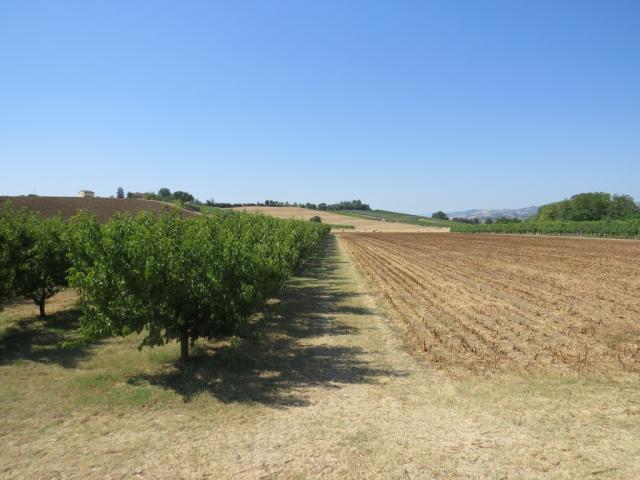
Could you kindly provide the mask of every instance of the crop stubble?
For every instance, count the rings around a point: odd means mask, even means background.
[[[387,302],[391,316],[405,325],[411,339],[432,364],[452,373],[511,370],[528,371],[640,371],[640,244],[629,241],[609,241],[557,238],[447,235],[400,233],[340,234],[343,244],[353,260]]]

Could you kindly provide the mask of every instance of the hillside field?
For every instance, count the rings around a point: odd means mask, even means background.
[[[359,218],[390,222],[395,222],[420,226],[423,227],[438,227],[449,228],[458,223],[447,220],[435,219],[423,216],[402,213],[378,209],[374,210],[347,210],[335,212],[339,214]]]
[[[428,225],[405,223],[398,221],[383,221],[379,218],[370,218],[360,215],[345,215],[340,213],[307,209],[296,207],[284,207],[249,206],[245,207],[238,207],[233,210],[244,211],[251,213],[261,213],[280,218],[287,218],[308,219],[315,216],[319,216],[323,223],[338,225],[344,224],[353,226],[353,229],[342,229],[338,227],[331,229],[335,232],[347,232],[351,231],[360,232],[418,232],[445,233],[449,232],[449,228],[445,226],[430,224]]]

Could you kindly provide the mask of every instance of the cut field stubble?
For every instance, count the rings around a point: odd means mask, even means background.
[[[489,371],[574,371],[607,372],[640,371],[640,243],[629,241],[605,241],[561,238],[438,235],[422,234],[344,234],[341,238],[355,263],[385,299],[390,316],[404,324],[417,349],[425,355],[430,363],[454,374]]]

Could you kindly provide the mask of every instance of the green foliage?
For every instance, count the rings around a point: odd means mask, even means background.
[[[124,199],[124,191],[122,187],[118,187],[116,195],[117,200],[118,199]]]
[[[176,191],[172,194],[172,198],[186,203],[190,203],[195,201],[195,199],[193,195],[187,192],[181,191]]]
[[[182,208],[190,211],[199,212],[201,211],[201,206],[197,204],[191,203],[186,203],[182,201],[176,201],[178,202],[173,202],[180,208]]]
[[[561,234],[596,236],[637,237],[640,233],[640,211],[633,198],[627,195],[613,195],[601,192],[575,194],[569,199],[541,206],[536,216],[524,221],[516,219],[498,218],[492,224],[478,225],[452,225],[452,231],[458,232],[518,233],[525,234]]]
[[[630,218],[636,216],[640,216],[640,207],[635,202],[633,198],[629,195],[613,195],[611,199],[610,216],[611,218],[616,219]]]
[[[163,198],[168,198],[172,196],[171,192],[169,188],[163,187],[158,190],[158,197]]]
[[[448,220],[433,219],[422,216],[375,209],[377,210],[361,211],[336,211],[335,213],[347,216],[381,221],[405,223],[414,225],[431,227],[435,226],[442,227],[449,227],[451,222]]]
[[[275,200],[268,200],[270,199],[266,200],[265,199],[264,206],[280,207],[291,206],[291,204],[287,201],[284,202]],[[244,206],[248,206],[251,204],[241,204]]]
[[[456,222],[468,224],[478,224],[480,223],[480,219],[476,217],[477,218],[471,218],[455,217],[451,219],[451,221]]]
[[[9,260],[9,253],[8,240],[4,232],[0,231],[0,305],[9,295],[11,291],[14,276],[15,272]]]
[[[560,235],[564,234],[592,236],[610,236],[632,238],[640,235],[640,218],[624,220],[579,221],[541,221],[535,220],[516,223],[499,223],[474,225],[457,223],[451,225],[451,231],[463,233],[500,233],[523,234],[541,234]]]
[[[239,333],[250,315],[269,298],[280,291],[285,281],[302,263],[328,228],[308,222],[276,219],[260,215],[235,214],[227,215],[206,215],[188,220],[174,213],[161,216],[142,214],[136,217],[118,215],[101,227],[91,216],[80,215],[73,219],[70,231],[72,268],[70,278],[71,284],[79,290],[84,316],[81,327],[87,336],[124,335],[134,332],[143,333],[142,345],[160,345],[173,340],[180,340],[182,359],[188,358],[188,344],[201,337],[212,339],[215,335]]]
[[[355,200],[347,201],[343,201],[333,204],[326,206],[328,210],[334,210],[332,211],[341,210],[371,210],[369,205],[364,203],[361,200],[357,199]],[[327,205],[325,204],[319,204],[318,207],[320,210],[320,205]]]
[[[311,222],[320,223],[322,222],[321,217],[320,217],[316,215],[316,216],[311,217],[309,220]]]
[[[518,218],[501,216],[496,218],[493,223],[500,224],[522,223],[522,220]]]
[[[273,206],[277,207],[286,206],[294,206],[302,208],[325,211],[329,210],[332,211],[355,210],[370,210],[370,206],[364,203],[360,200],[343,201],[332,204],[322,203],[316,204],[308,203],[293,203],[271,200],[266,200],[264,203],[265,206]],[[241,204],[239,205],[232,205],[234,206],[249,205],[251,204]],[[216,204],[219,205],[227,205],[225,204]]]
[[[2,277],[0,288],[0,296],[21,295],[34,301],[40,308],[40,315],[44,317],[46,300],[58,292],[59,288],[67,284],[66,275],[69,264],[66,245],[64,241],[65,225],[60,216],[45,220],[35,213],[24,210],[14,211],[10,205],[5,205],[0,215],[0,270]]]
[[[597,192],[591,193],[583,193],[573,196],[569,199],[541,206],[534,220],[545,222],[550,221],[596,221],[608,219],[625,219],[640,215],[640,211],[638,207],[631,196],[625,195],[610,195],[609,193]]]
[[[432,219],[447,220],[449,220],[449,217],[442,211],[438,211],[434,213],[431,216]]]
[[[355,229],[354,225],[346,224],[335,224],[331,223],[327,224],[325,223],[324,225],[328,227],[332,230],[337,229]]]
[[[20,235],[21,229],[16,228],[19,220],[23,220],[25,216],[23,212],[20,216],[12,208],[11,204],[7,202],[2,207],[0,211],[0,303],[12,295],[14,287],[14,283],[16,268],[18,261],[17,255],[21,250],[22,236]]]

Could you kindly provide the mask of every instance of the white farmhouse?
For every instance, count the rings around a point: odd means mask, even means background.
[[[94,198],[95,196],[95,192],[88,190],[80,190],[78,193],[78,197],[90,198]]]

